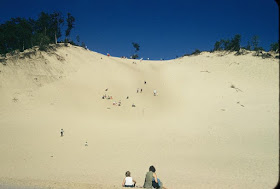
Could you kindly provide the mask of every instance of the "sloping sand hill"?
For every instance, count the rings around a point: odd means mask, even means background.
[[[276,185],[278,177],[278,131],[279,59],[271,58],[264,59],[254,56],[253,52],[235,57],[234,53],[218,52],[213,53],[205,52],[197,56],[190,56],[168,61],[142,61],[109,57],[78,47],[72,46],[66,47],[62,46],[53,51],[45,52],[30,50],[7,58],[6,65],[0,63],[0,185],[31,186],[50,188],[120,188],[125,172],[129,170],[139,186],[143,185],[146,172],[151,164],[156,167],[158,176],[168,189],[191,188],[271,188]],[[112,96],[112,99],[102,99],[103,95]],[[65,136],[60,137],[60,131],[63,127]],[[121,107],[112,104],[121,101]],[[152,95],[155,89],[158,96]]]

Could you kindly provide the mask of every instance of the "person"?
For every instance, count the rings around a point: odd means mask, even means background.
[[[146,81],[144,81],[144,84],[146,84]]]
[[[85,143],[85,146],[88,146],[87,140]]]
[[[135,179],[134,181],[133,178],[131,176],[130,170],[129,172],[128,170],[125,174],[126,177],[123,179],[122,186],[125,187],[135,187],[136,183]]]
[[[129,99],[129,97],[128,95],[126,99]]]
[[[62,138],[64,134],[64,130],[62,128],[61,130],[60,134],[61,132],[61,136]]]
[[[140,93],[142,93],[142,89],[141,87]]]
[[[139,88],[137,88],[137,94],[139,92]]]
[[[145,181],[143,187],[144,188],[153,189],[151,188],[162,189],[167,189],[164,187],[163,186],[162,182],[158,179],[156,173],[155,174],[156,170],[155,168],[153,165],[149,167],[149,172],[146,173]]]
[[[136,107],[134,103],[133,102],[132,107]]]
[[[154,96],[156,96],[157,92],[158,91],[154,90]]]

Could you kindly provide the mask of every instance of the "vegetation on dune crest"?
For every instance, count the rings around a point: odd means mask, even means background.
[[[64,24],[64,20],[63,16],[61,12],[56,11],[50,14],[45,12],[41,12],[38,16],[37,20],[30,18],[12,18],[4,23],[0,25],[0,54],[5,54],[16,50],[23,51],[34,46],[39,46],[40,50],[46,50],[50,44],[57,44],[57,42],[62,36],[62,27]],[[70,43],[76,45],[73,41],[70,40],[70,34],[74,26],[75,19],[69,12],[67,15],[67,27],[65,33],[65,41]]]
[[[279,41],[275,43],[272,43],[270,46],[270,51],[280,52],[279,51]]]
[[[227,39],[226,40],[224,39],[219,40],[221,41],[216,41],[215,45],[214,43],[214,47],[213,51],[218,51],[222,50],[229,51],[238,51],[240,50],[240,46],[241,36],[240,34],[236,34],[231,40]]]
[[[188,53],[187,53],[182,56],[189,56],[194,55],[198,55],[202,52],[198,49],[194,49],[196,50],[190,54]]]
[[[138,43],[132,42],[133,47],[135,48],[135,53],[130,57],[133,59],[137,59],[139,57],[137,53],[140,49],[140,45]]]
[[[256,35],[253,36],[250,41],[248,41],[246,46],[245,47],[241,47],[240,44],[241,40],[241,36],[240,34],[236,34],[231,40],[227,39],[222,39],[219,41],[217,41],[215,42],[213,51],[223,51],[221,50],[228,51],[232,51],[230,52],[236,51],[235,55],[242,55],[247,53],[243,50],[247,50],[252,51],[250,50],[256,51],[254,55],[256,56],[260,56],[263,58],[269,58],[273,56],[269,53],[265,53],[263,48],[259,46],[259,37]],[[272,43],[270,46],[270,51],[279,52],[279,43]]]
[[[70,33],[71,31],[74,27],[75,18],[69,13],[67,15],[67,28],[65,32],[66,39],[68,39],[70,37]]]
[[[16,51],[23,51],[38,45],[39,49],[45,51],[54,46],[49,45],[51,44],[55,44],[59,41],[65,44],[65,46],[68,46],[68,43],[78,46],[82,46],[83,48],[88,49],[84,42],[82,42],[79,35],[76,36],[76,44],[71,38],[71,32],[75,26],[75,18],[69,13],[67,13],[66,20],[63,16],[62,13],[58,11],[54,11],[53,13],[40,12],[37,19],[29,18],[28,19],[19,17],[11,19],[0,25],[0,55],[6,55],[6,53],[12,53]],[[247,53],[252,50],[257,52],[253,55],[257,56],[261,56],[263,58],[268,58],[273,56],[268,53],[263,52],[264,50],[259,44],[259,37],[255,35],[248,41],[246,46],[241,47],[241,34],[236,34],[233,38],[229,39],[222,39],[214,43],[214,49],[209,52],[220,51],[225,51],[236,52],[235,55],[242,55]],[[134,50],[131,56],[132,59],[137,59],[139,57],[138,53],[140,49],[139,43],[133,42],[132,43]],[[270,51],[279,52],[279,41],[270,45]],[[189,54],[185,54],[182,56],[199,55],[201,52],[198,48],[195,51]],[[62,39],[64,33],[65,38]],[[277,55],[276,58],[280,58]],[[63,32],[63,28],[65,31]]]

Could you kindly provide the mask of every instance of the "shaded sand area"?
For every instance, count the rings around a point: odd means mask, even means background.
[[[276,185],[278,176],[278,96],[279,60],[274,58],[264,58],[253,56],[253,52],[235,57],[234,53],[218,52],[212,53],[204,52],[200,55],[165,61],[149,61],[131,60],[105,56],[79,47],[70,46],[66,47],[62,46],[49,53],[30,50],[8,58],[6,65],[0,63],[0,186],[14,186],[52,188],[120,188],[125,173],[128,169],[139,186],[143,185],[146,172],[151,164],[156,167],[158,176],[168,189],[191,188],[272,188]],[[64,128],[64,136],[60,137],[60,128]],[[103,95],[112,96],[112,99],[102,99]],[[121,106],[113,105],[114,101],[121,102]],[[137,93],[137,88],[142,89],[142,93]],[[155,89],[158,96],[152,95]]]

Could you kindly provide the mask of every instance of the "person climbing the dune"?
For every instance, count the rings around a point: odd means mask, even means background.
[[[60,132],[61,133],[61,137],[63,137],[64,133],[64,130],[62,128]]]

